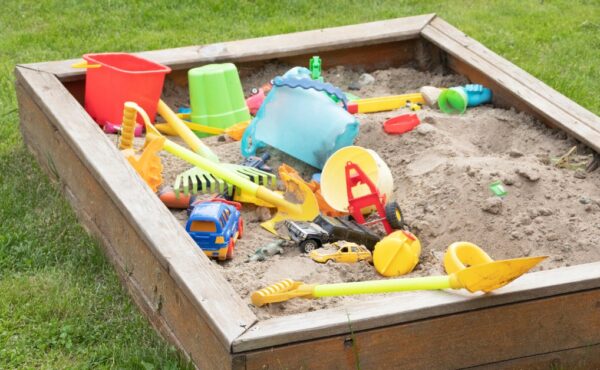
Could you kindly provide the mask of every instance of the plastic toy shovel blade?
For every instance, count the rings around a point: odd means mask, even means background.
[[[481,291],[488,292],[499,288],[509,283],[524,274],[547,257],[541,256],[539,257],[532,257],[503,260],[477,265],[458,271],[455,273],[458,280],[463,287],[471,292]]]
[[[311,221],[315,219],[319,213],[319,206],[314,194],[305,182],[283,171],[279,171],[280,178],[284,184],[286,190],[284,194],[276,194],[283,198],[278,202],[271,201],[271,204],[277,205],[277,213],[269,220],[260,224],[263,228],[277,235],[275,227],[277,223],[287,220],[306,221]],[[269,201],[266,197],[264,200]]]

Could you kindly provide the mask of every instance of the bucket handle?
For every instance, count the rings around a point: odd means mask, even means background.
[[[243,134],[241,142],[241,152],[244,157],[252,156],[256,154],[257,149],[261,148],[266,145],[255,137],[256,123],[256,117],[246,129]]]
[[[92,68],[100,68],[101,66],[101,64],[88,64],[87,61],[80,61],[82,62],[78,62],[71,65],[72,68],[91,69]]]

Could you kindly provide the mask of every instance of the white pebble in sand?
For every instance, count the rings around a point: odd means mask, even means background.
[[[502,212],[503,206],[503,201],[498,197],[491,197],[486,199],[482,207],[482,210],[489,213],[494,214],[499,214]]]
[[[420,134],[422,135],[426,135],[431,133],[436,130],[435,129],[431,124],[426,123],[422,123],[418,125],[415,130]]]

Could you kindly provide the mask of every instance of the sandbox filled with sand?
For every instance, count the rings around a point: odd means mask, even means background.
[[[549,128],[525,114],[488,105],[469,109],[462,115],[448,115],[427,107],[417,113],[422,123],[415,129],[402,135],[387,135],[381,127],[385,120],[411,111],[405,108],[394,111],[356,116],[361,125],[355,144],[376,151],[388,165],[394,177],[394,198],[400,204],[408,229],[420,239],[422,246],[420,262],[408,277],[443,274],[443,254],[448,245],[457,241],[470,241],[480,246],[495,259],[542,255],[550,256],[534,270],[543,270],[600,260],[600,171],[586,172],[582,169],[592,152],[560,131]],[[245,204],[241,213],[245,223],[244,237],[237,242],[233,260],[213,263],[249,305],[251,292],[286,278],[311,283],[329,283],[382,279],[371,265],[365,262],[353,264],[317,264],[291,244],[284,248],[283,255],[276,255],[263,262],[246,262],[247,257],[277,238],[258,225],[269,215],[267,209]],[[464,77],[421,72],[408,67],[371,72],[376,81],[354,93],[362,98],[417,92],[424,85],[447,87],[466,84]],[[353,302],[375,300],[375,295],[309,300],[299,299],[260,308],[251,307],[260,319],[345,305]],[[223,136],[203,139],[224,162],[241,163],[240,143]],[[269,65],[263,69],[242,78],[245,94],[283,73],[291,66]],[[338,67],[322,72],[325,80],[347,91],[349,85],[358,80],[362,72]],[[272,157],[268,163],[275,171],[282,162],[291,165],[308,181],[317,170],[274,149],[269,149]],[[162,98],[173,108],[189,105],[187,89],[167,81]],[[178,173],[191,168],[188,164],[166,153],[162,153],[165,185],[172,185]],[[509,194],[502,198],[493,196],[488,184],[501,180]],[[186,211],[172,211],[184,226],[187,218]],[[565,161],[555,162],[575,145],[576,149]]]

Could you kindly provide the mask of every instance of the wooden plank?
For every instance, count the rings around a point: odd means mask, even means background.
[[[84,167],[88,169],[95,182],[102,188],[109,200],[123,216],[125,225],[115,225],[117,231],[130,225],[132,234],[139,238],[164,271],[163,278],[173,279],[176,285],[192,304],[194,309],[207,323],[225,348],[229,349],[232,341],[255,322],[256,318],[220,273],[212,267],[212,262],[204,255],[171,214],[126,162],[116,148],[106,137],[55,76],[45,72],[40,72],[18,67],[16,71],[17,80],[50,122],[67,147],[71,149]],[[105,208],[92,200],[87,211],[95,224],[100,224],[105,217]],[[77,173],[72,175],[69,185],[73,192],[79,186]],[[127,253],[128,247],[127,242],[113,246],[120,253]],[[36,123],[25,116],[22,125],[35,125]],[[38,145],[43,136],[29,142],[33,146]],[[119,237],[119,232],[115,232],[109,239]],[[58,157],[54,161],[57,166],[62,158]]]
[[[479,294],[474,295],[463,291],[429,291],[393,294],[383,298],[375,296],[368,302],[354,303],[347,306],[282,317],[278,317],[259,322],[233,342],[233,353],[323,337],[348,333],[348,321],[351,320],[354,330],[365,330],[439,316],[533,299],[588,289],[600,288],[600,262],[568,267],[526,274],[505,287],[487,295]]]
[[[450,315],[393,326],[354,333],[240,354],[235,361],[245,361],[245,369],[297,368],[310,369],[324,369],[371,368],[436,369],[461,368],[495,363],[511,359],[588,346],[596,352],[600,341],[600,289],[587,291]]]
[[[325,51],[318,52],[322,59],[324,69],[342,65],[364,70],[369,72],[375,70],[402,66],[413,62],[415,58],[415,52],[419,39],[415,39],[405,40],[379,44]],[[279,62],[291,65],[308,65],[308,61],[315,53],[306,53],[298,55],[277,58],[274,62]]]
[[[436,15],[430,14],[360,24],[307,31],[205,45],[141,52],[135,54],[162,64],[168,65],[175,69],[182,69],[201,64],[226,61],[237,62],[266,60],[297,55],[303,55],[323,52],[331,50],[349,48],[417,38],[421,29]],[[62,81],[81,78],[85,71],[72,69],[71,65],[81,59],[38,63],[22,65],[30,69],[39,70],[54,74]]]
[[[574,102],[567,106],[549,97],[554,97],[560,94],[546,85],[532,85],[527,80],[523,81],[519,80],[519,76],[527,75],[524,71],[506,61],[502,64],[498,61],[502,58],[489,51],[484,55],[480,55],[478,50],[472,47],[477,41],[469,41],[469,49],[463,45],[466,36],[455,29],[444,26],[445,22],[435,19],[421,31],[421,35],[448,53],[454,58],[463,62],[470,67],[479,72],[479,76],[484,76],[496,85],[495,93],[502,88],[501,95],[510,95],[511,100],[519,101],[550,124],[561,129],[600,153],[600,128],[597,124],[599,119],[592,112],[581,113],[586,110],[582,107],[577,108],[577,114],[573,113]],[[460,69],[456,71],[465,74],[469,77],[469,69]],[[495,60],[489,60],[491,53],[495,56]],[[450,69],[457,65],[449,65]]]
[[[326,69],[341,65],[351,65],[355,68],[364,70],[368,72],[379,69],[384,69],[392,67],[398,67],[412,63],[415,58],[415,50],[420,43],[419,39],[412,39],[381,44],[352,48],[332,50],[319,53],[324,62],[323,68]],[[298,55],[254,62],[250,61],[244,62],[236,62],[236,66],[243,84],[244,78],[261,69],[268,63],[295,65],[307,65],[312,53]],[[85,80],[74,80],[62,82],[72,95],[83,105],[84,101]],[[172,79],[177,86],[187,86],[187,75],[188,69],[173,69],[171,73],[167,75],[166,79]]]
[[[224,346],[198,311],[169,275],[169,271],[159,263],[116,205],[73,151],[65,142],[59,132],[47,119],[40,108],[31,99],[21,84],[17,84],[17,93],[20,107],[21,129],[24,139],[30,150],[36,157],[44,170],[59,181],[63,192],[69,200],[82,223],[88,231],[100,239],[104,252],[115,267],[120,279],[138,306],[156,329],[167,339],[179,348],[198,365],[205,368],[226,369],[230,368],[229,346]]]
[[[470,369],[485,370],[502,370],[519,369],[538,370],[561,369],[579,370],[600,369],[600,344],[586,346],[530,356],[513,359],[475,367]]]

